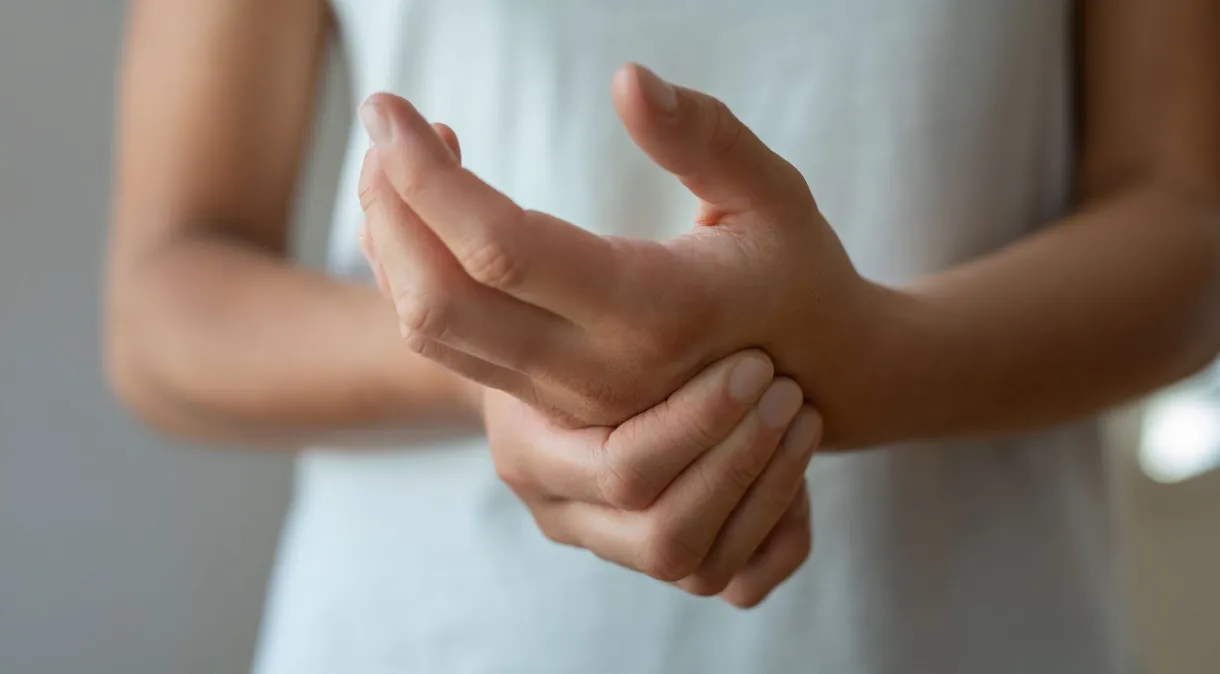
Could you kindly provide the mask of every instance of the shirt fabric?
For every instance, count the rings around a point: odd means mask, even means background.
[[[317,447],[300,456],[295,500],[285,529],[255,669],[260,674],[457,674],[784,673],[887,674],[934,673],[1091,674],[1126,671],[1125,643],[1119,626],[1101,443],[1095,422],[1024,435],[910,444],[815,458],[808,472],[816,543],[807,564],[759,608],[743,612],[715,599],[699,598],[543,538],[526,509],[495,476],[484,438],[426,440],[392,452]],[[895,285],[996,250],[1066,212],[1072,168],[1072,2],[1058,0],[333,0],[353,78],[354,104],[377,90],[406,95],[430,120],[447,122],[461,135],[464,164],[525,207],[542,210],[597,232],[660,239],[692,227],[696,200],[631,144],[610,103],[610,76],[626,60],[644,63],[669,80],[721,97],[763,141],[799,168],[862,275]],[[358,246],[357,178],[367,139],[354,122],[335,214],[331,267],[335,275],[368,277]]]

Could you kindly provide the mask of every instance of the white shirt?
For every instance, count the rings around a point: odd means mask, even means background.
[[[497,481],[483,440],[457,440],[379,452],[319,448],[300,457],[297,495],[284,537],[256,669],[261,674],[748,672],[1089,674],[1124,670],[1124,643],[1116,626],[1108,514],[1098,432],[1090,423],[1017,437],[907,445],[815,459],[809,473],[816,540],[810,561],[760,608],[745,613],[716,600],[699,598],[544,539],[521,504]],[[1071,3],[1067,0],[333,0],[354,75],[354,102],[383,89],[409,97],[427,117],[457,129],[466,166],[522,204],[604,233],[661,239],[691,227],[695,200],[632,145],[613,112],[609,95],[610,76],[623,61],[641,61],[669,80],[719,96],[770,146],[800,169],[863,275],[896,284],[997,249],[1065,212],[1071,169]],[[337,275],[368,274],[357,248],[357,176],[367,138],[354,126],[335,217],[332,266]]]

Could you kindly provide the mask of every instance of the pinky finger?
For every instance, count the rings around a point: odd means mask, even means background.
[[[795,573],[806,560],[812,548],[812,534],[807,487],[802,485],[799,495],[748,564],[732,580],[720,596],[726,601],[740,608],[751,608],[758,605],[777,587]]]

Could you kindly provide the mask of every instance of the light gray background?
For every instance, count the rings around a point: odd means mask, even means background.
[[[285,456],[181,447],[145,432],[109,398],[97,365],[98,298],[108,199],[114,69],[122,26],[122,3],[117,0],[0,0],[0,674],[237,674],[247,670],[280,520],[290,495],[290,464]],[[1220,474],[1176,488],[1153,487],[1124,455],[1118,455],[1116,473],[1137,626],[1150,673],[1193,674],[1212,671],[1220,652]],[[315,152],[301,192],[298,226],[307,260],[318,261],[349,110],[338,78],[342,67],[332,59]]]

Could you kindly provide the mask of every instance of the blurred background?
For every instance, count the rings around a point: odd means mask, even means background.
[[[123,4],[120,0],[8,0],[0,3],[0,674],[228,674],[248,671],[279,525],[291,494],[291,462],[288,456],[176,446],[141,429],[109,396],[98,362],[98,306],[107,220],[114,72],[121,37]],[[1214,370],[1143,405],[1114,414],[1113,476],[1125,579],[1137,643],[1148,674],[1216,673],[1220,657],[1220,473],[1214,469],[1220,448],[1220,371]],[[297,249],[304,264],[319,264],[350,110],[341,61],[332,53],[309,169],[297,202]]]

